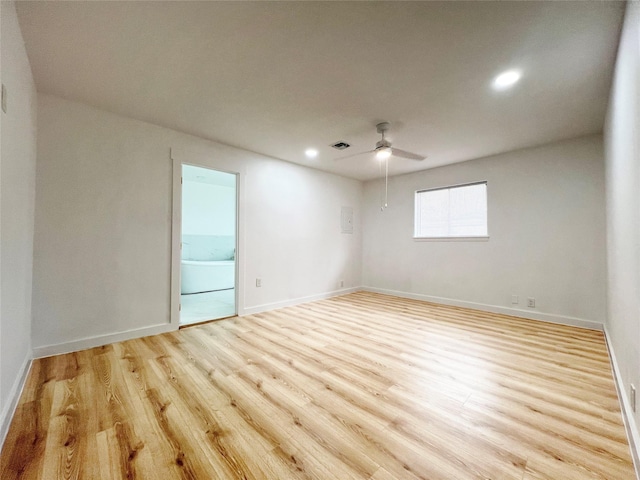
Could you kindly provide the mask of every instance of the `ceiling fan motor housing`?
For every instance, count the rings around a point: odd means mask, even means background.
[[[377,132],[381,134],[383,134],[387,131],[388,131],[390,127],[390,123],[388,122],[381,122],[376,125]]]
[[[391,147],[391,143],[387,140],[386,139],[382,139],[376,143],[376,147],[375,149],[377,150],[381,148],[387,147]]]
[[[382,148],[391,148],[391,143],[385,139],[385,132],[389,130],[390,126],[390,122],[381,122],[376,125],[376,129],[382,136],[381,140],[377,142],[375,150],[378,150]]]

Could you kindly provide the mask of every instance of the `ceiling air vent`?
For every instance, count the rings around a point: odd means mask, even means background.
[[[343,150],[350,147],[350,144],[347,143],[343,141],[339,141],[331,145],[331,147],[332,147],[339,150]]]

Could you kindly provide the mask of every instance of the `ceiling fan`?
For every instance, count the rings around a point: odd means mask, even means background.
[[[420,155],[393,147],[390,141],[385,138],[385,134],[390,128],[390,122],[381,122],[376,125],[376,129],[382,138],[376,144],[375,148],[367,152],[359,153],[342,158],[349,158],[358,155],[362,155],[368,153],[375,153],[376,158],[380,161],[380,167],[384,162],[384,200],[381,199],[381,211],[384,211],[388,206],[388,198],[389,168],[388,170],[389,158],[392,156],[404,158],[412,160],[423,161],[427,157]]]
[[[344,159],[359,155],[362,155],[368,153],[375,153],[376,158],[379,160],[386,160],[392,156],[404,158],[412,160],[421,161],[425,160],[427,157],[403,150],[392,146],[391,142],[385,138],[385,134],[390,128],[390,122],[381,122],[376,125],[376,130],[383,137],[376,144],[375,148],[372,150],[355,154],[340,158],[340,159]]]

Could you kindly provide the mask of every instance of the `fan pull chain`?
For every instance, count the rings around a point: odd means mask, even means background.
[[[384,210],[383,201],[382,189],[380,189],[380,194],[379,199],[381,211],[383,211]],[[382,162],[378,161],[380,162],[377,162],[379,167],[379,172],[380,178],[382,175]]]
[[[381,206],[381,211],[383,211],[387,208],[388,204],[388,159],[389,158],[385,159],[385,189],[384,204],[385,205]]]

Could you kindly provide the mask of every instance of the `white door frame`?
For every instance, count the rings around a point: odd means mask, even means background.
[[[191,161],[184,161],[175,157],[172,149],[171,156],[173,165],[172,180],[172,218],[171,241],[171,282],[170,323],[176,329],[180,328],[181,276],[181,252],[182,230],[182,165],[186,164],[236,175],[236,242],[235,267],[235,307],[237,316],[241,314],[242,306],[239,302],[241,298],[240,292],[241,278],[242,251],[240,231],[241,207],[241,177],[240,172],[234,172],[222,169],[215,166]]]

